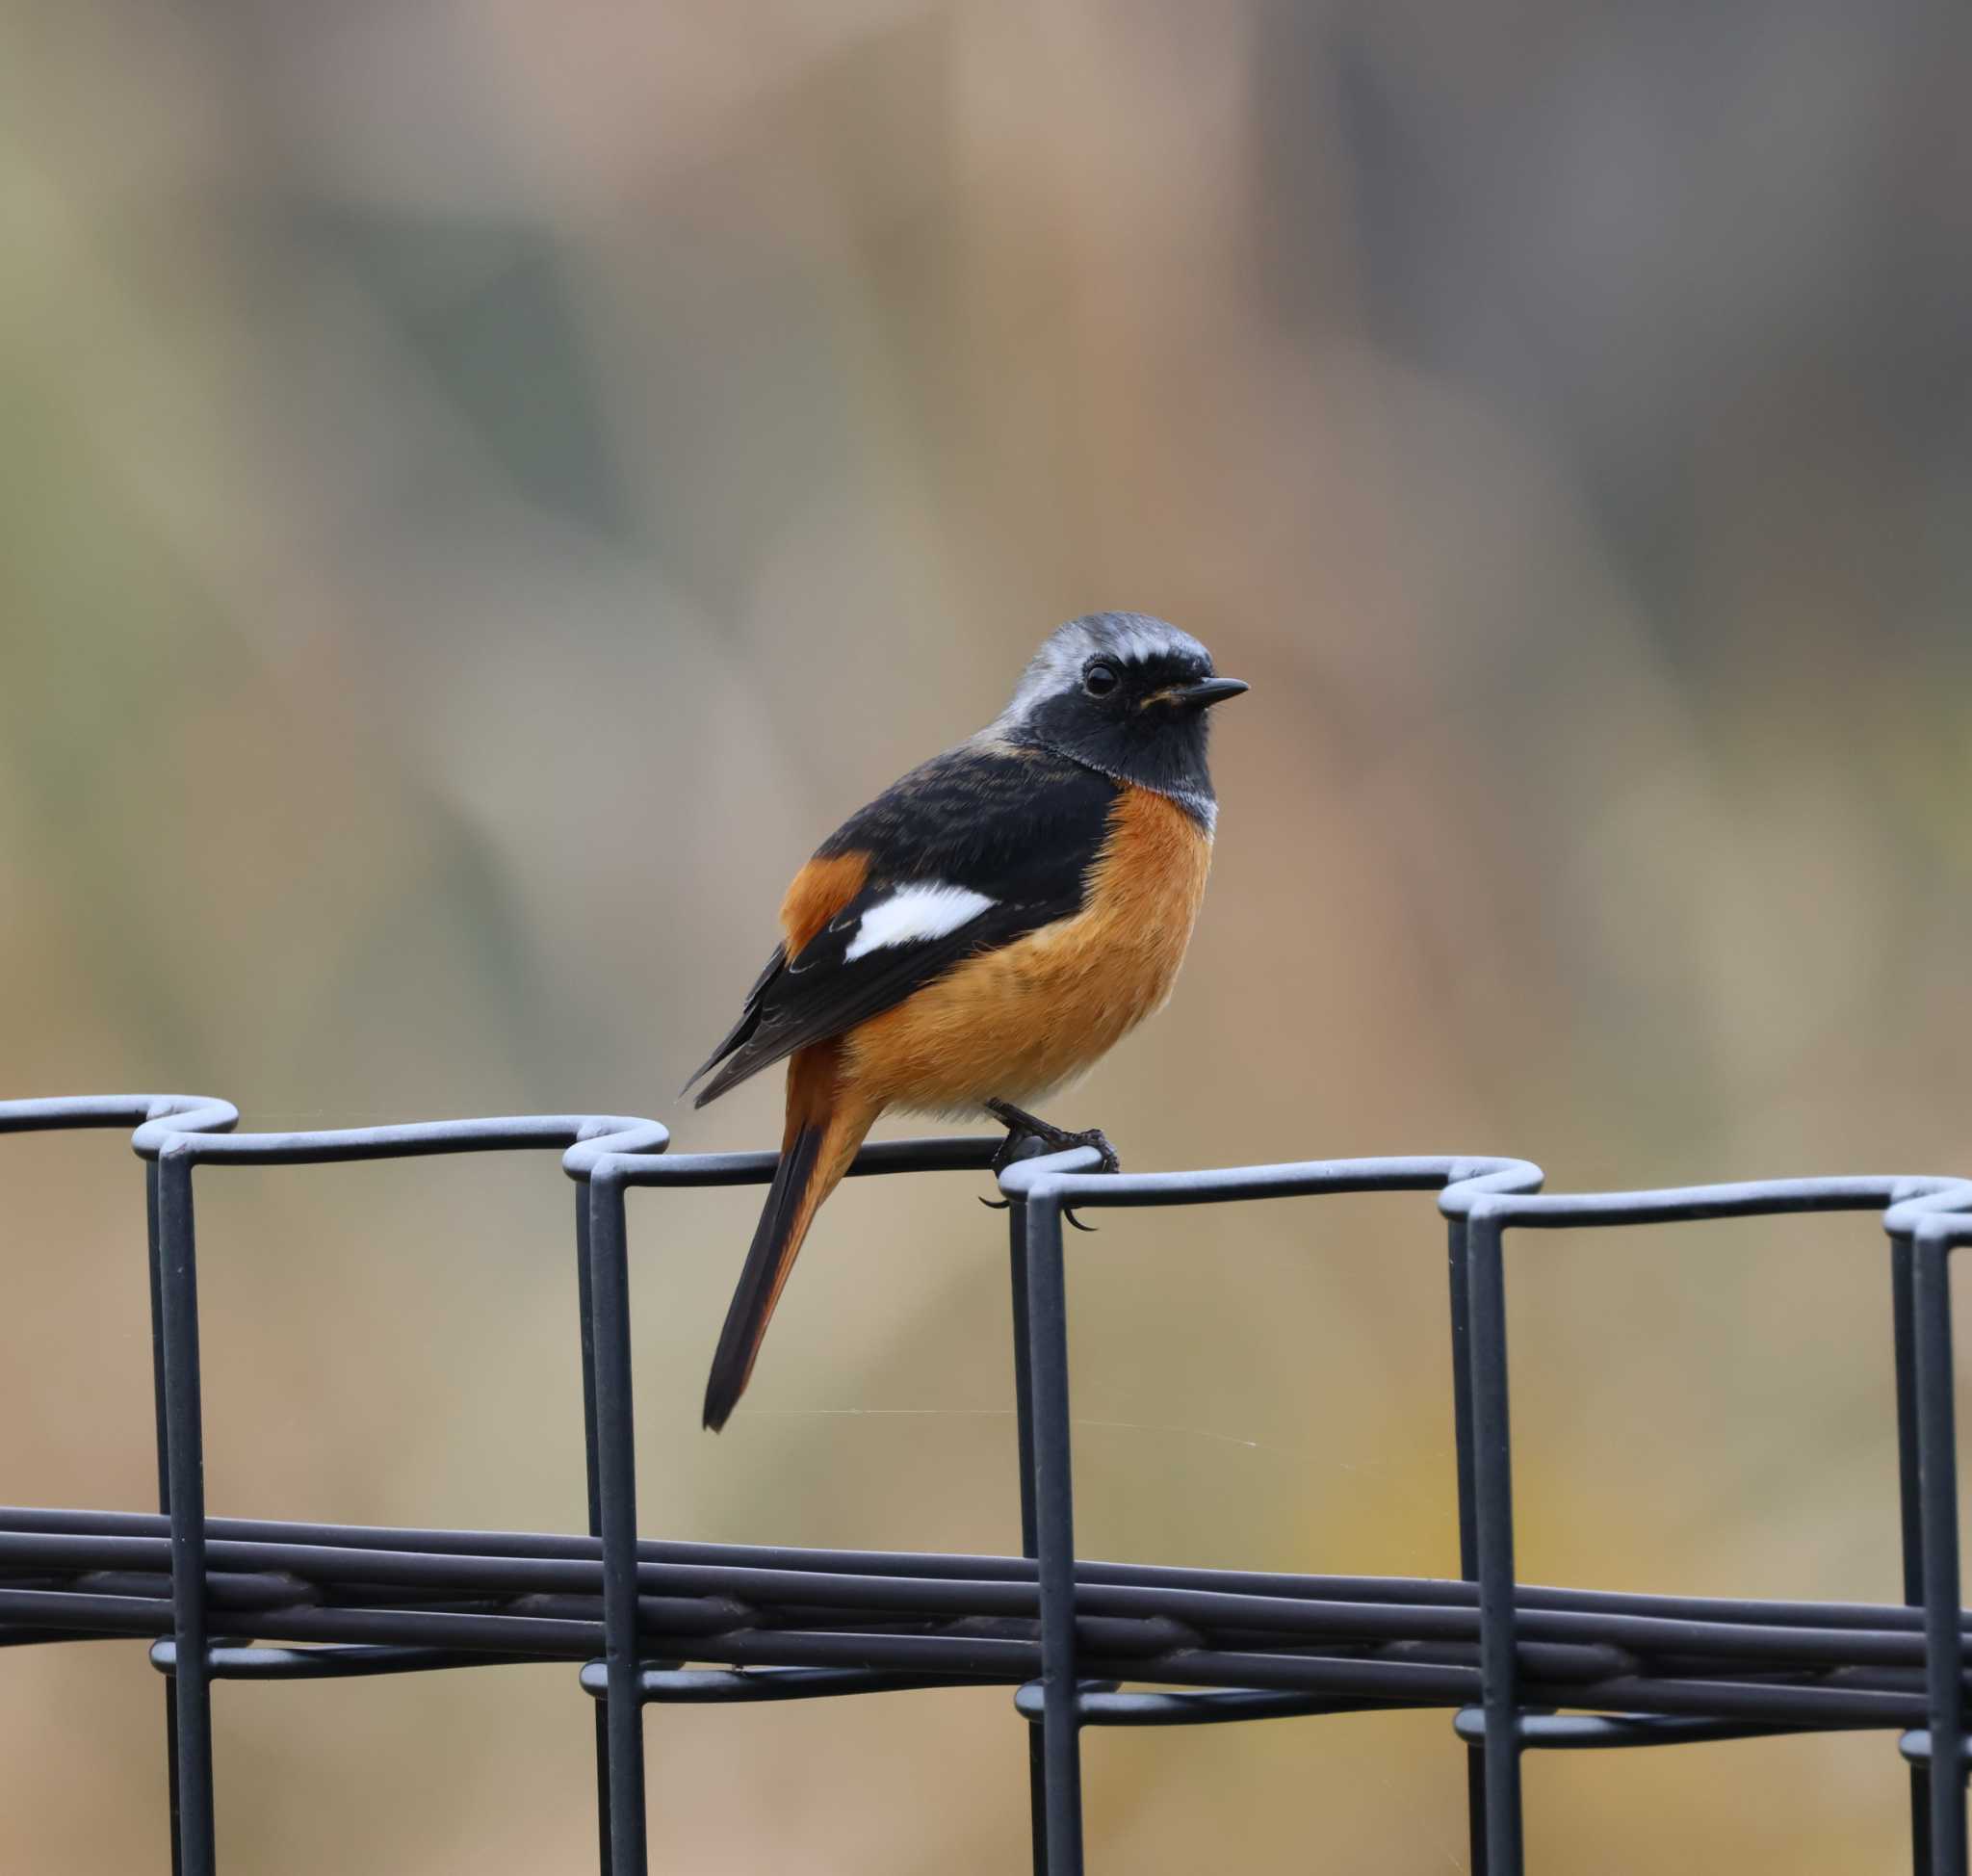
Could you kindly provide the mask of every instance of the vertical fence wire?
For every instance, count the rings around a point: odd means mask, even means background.
[[[598,1864],[605,1876],[643,1876],[650,1866],[642,1711],[649,1701],[727,1704],[986,1684],[1014,1689],[1027,1748],[1032,1867],[1046,1876],[1083,1871],[1081,1733],[1088,1725],[1186,1725],[1414,1705],[1457,1708],[1475,1872],[1518,1876],[1526,1868],[1520,1764],[1533,1748],[1645,1746],[1834,1727],[1893,1729],[1910,1767],[1909,1865],[1916,1876],[1967,1876],[1964,1616],[1960,1604],[1949,1260],[1972,1236],[1972,1185],[1949,1179],[1809,1179],[1632,1193],[1542,1194],[1539,1169],[1521,1160],[1421,1157],[1105,1176],[1087,1150],[1016,1158],[999,1173],[1007,1219],[1021,1553],[1004,1557],[812,1551],[642,1539],[637,1528],[630,1188],[765,1184],[774,1154],[669,1156],[663,1128],[622,1116],[533,1116],[292,1134],[240,1134],[231,1105],[177,1095],[0,1103],[0,1133],[131,1126],[143,1162],[160,1515],[0,1509],[0,1642],[114,1633],[148,1635],[165,1679],[170,1848],[174,1876],[216,1876],[213,1681],[220,1679],[331,1679],[545,1657],[577,1661],[594,1713]],[[1902,1573],[1898,1606],[1765,1603],[1527,1589],[1516,1575],[1506,1279],[1510,1234],[1806,1212],[1878,1211],[1888,1235]],[[1459,1539],[1456,1579],[1316,1578],[1077,1560],[1064,1213],[1087,1208],[1216,1204],[1362,1191],[1437,1193],[1444,1223]],[[207,1518],[194,1174],[201,1167],[319,1163],[558,1148],[573,1187],[587,1520],[584,1537],[371,1529]],[[864,1149],[855,1176],[986,1169],[997,1140],[905,1140]]]

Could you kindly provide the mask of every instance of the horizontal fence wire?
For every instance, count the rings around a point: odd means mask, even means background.
[[[650,1704],[724,1705],[979,1685],[1009,1688],[1027,1739],[1034,1870],[1075,1876],[1083,1866],[1080,1735],[1088,1726],[1184,1726],[1412,1708],[1445,1709],[1466,1756],[1472,1868],[1496,1876],[1524,1870],[1520,1764],[1527,1750],[1636,1749],[1834,1730],[1887,1732],[1910,1768],[1910,1866],[1917,1876],[1966,1876],[1967,1671],[1958,1537],[1949,1255],[1972,1239],[1972,1183],[1946,1177],[1796,1179],[1627,1193],[1546,1194],[1531,1161],[1479,1157],[1391,1158],[1105,1175],[1089,1148],[1020,1158],[1005,1167],[1023,1551],[1018,1557],[660,1542],[639,1535],[635,1484],[629,1193],[638,1187],[765,1185],[772,1152],[672,1155],[659,1123],[622,1116],[528,1116],[299,1133],[241,1133],[232,1104],[195,1097],[130,1095],[0,1103],[0,1133],[128,1128],[145,1174],[159,1512],[0,1507],[0,1647],[118,1636],[145,1639],[164,1684],[172,1868],[182,1876],[215,1872],[213,1682],[331,1680],[545,1660],[569,1662],[595,1729],[599,1867],[609,1876],[647,1870],[642,1716]],[[1869,1212],[1885,1235],[1899,1461],[1902,1602],[1886,1604],[1622,1594],[1520,1583],[1516,1576],[1505,1281],[1510,1234],[1809,1212]],[[1098,1562],[1076,1557],[1063,1216],[1072,1210],[1201,1205],[1371,1192],[1436,1195],[1446,1260],[1460,1544],[1458,1577],[1337,1576]],[[373,1527],[208,1518],[204,1504],[195,1170],[553,1149],[575,1187],[573,1226],[589,1519],[582,1535]],[[969,1135],[869,1145],[850,1168],[856,1177],[988,1169],[1001,1142]]]

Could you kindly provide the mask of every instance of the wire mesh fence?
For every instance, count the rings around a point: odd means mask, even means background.
[[[21,1645],[107,1636],[145,1637],[163,1681],[172,1868],[188,1876],[217,1869],[211,1703],[216,1681],[324,1681],[558,1658],[594,1710],[600,1869],[634,1876],[648,1868],[642,1726],[645,1707],[836,1698],[943,1686],[1010,1687],[1028,1751],[1034,1869],[1057,1876],[1082,1870],[1080,1733],[1089,1726],[1181,1726],[1420,1707],[1449,1712],[1448,1750],[1466,1753],[1472,1868],[1497,1876],[1522,1871],[1521,1762],[1525,1752],[1685,1746],[1798,1732],[1881,1731],[1909,1763],[1909,1864],[1917,1876],[1966,1876],[1966,1697],[1949,1291],[1950,1252],[1972,1240],[1972,1183],[1942,1177],[1798,1179],[1626,1193],[1545,1194],[1532,1162],[1473,1157],[1367,1159],[1146,1174],[1100,1174],[1090,1149],[1025,1159],[1005,1169],[1023,1552],[1019,1557],[710,1545],[640,1538],[635,1498],[630,1194],[634,1188],[765,1184],[774,1154],[670,1155],[661,1124],[617,1116],[530,1116],[301,1133],[245,1133],[224,1101],[137,1095],[0,1103],[0,1133],[129,1127],[145,1174],[159,1513],[0,1508],[0,1642]],[[1872,1212],[1887,1238],[1887,1314],[1895,1368],[1903,1581],[1898,1604],[1623,1595],[1517,1582],[1505,1289],[1510,1235],[1806,1212]],[[1460,1546],[1457,1578],[1310,1576],[1078,1561],[1075,1553],[1064,1211],[1232,1204],[1347,1193],[1435,1194],[1447,1269]],[[589,1530],[567,1536],[207,1519],[204,1498],[195,1172],[208,1169],[553,1150],[571,1180]],[[986,1169],[999,1139],[958,1136],[871,1145],[851,1168],[860,1177]]]

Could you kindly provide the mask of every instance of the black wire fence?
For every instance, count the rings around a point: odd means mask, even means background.
[[[1083,1869],[1079,1740],[1086,1726],[1177,1726],[1407,1707],[1444,1708],[1466,1755],[1473,1869],[1500,1876],[1522,1871],[1521,1760],[1526,1751],[1665,1747],[1811,1731],[1887,1731],[1910,1767],[1910,1868],[1920,1876],[1967,1876],[1965,1618],[1960,1601],[1948,1259],[1972,1238],[1972,1183],[1943,1178],[1802,1179],[1629,1193],[1542,1195],[1539,1168],[1515,1159],[1389,1158],[1134,1175],[1097,1173],[1089,1149],[1022,1159],[1006,1169],[1023,1543],[1021,1557],[740,1547],[639,1539],[635,1490],[628,1200],[632,1187],[765,1184],[772,1153],[670,1156],[662,1125],[610,1116],[532,1116],[291,1133],[240,1133],[231,1104],[181,1096],[114,1096],[0,1103],[0,1132],[130,1127],[145,1170],[160,1514],[0,1508],[0,1642],[15,1645],[109,1636],[145,1636],[164,1683],[173,1871],[215,1871],[212,1683],[229,1680],[324,1680],[560,1658],[594,1708],[600,1866],[607,1876],[640,1876],[647,1866],[642,1721],[645,1706],[815,1699],[955,1685],[1011,1686],[1028,1748],[1034,1869],[1058,1876]],[[1505,1292],[1508,1235],[1807,1212],[1873,1212],[1885,1234],[1900,1472],[1903,1602],[1887,1605],[1620,1595],[1516,1582]],[[1445,1232],[1461,1549],[1457,1579],[1293,1576],[1077,1561],[1075,1549],[1063,1211],[1218,1204],[1362,1192],[1435,1193]],[[205,1514],[194,1186],[195,1169],[555,1149],[576,1187],[573,1225],[588,1479],[588,1531],[583,1537],[207,1519]],[[967,1136],[868,1146],[851,1170],[861,1176],[987,1168],[999,1140]]]

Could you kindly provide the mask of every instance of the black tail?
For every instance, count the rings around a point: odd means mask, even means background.
[[[704,1402],[703,1425],[715,1432],[723,1427],[746,1387],[768,1322],[812,1217],[827,1188],[817,1191],[827,1122],[819,1120],[802,1126],[779,1160],[714,1358]]]

